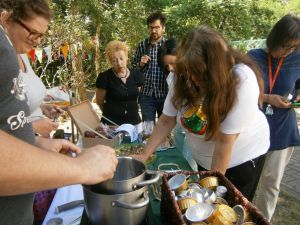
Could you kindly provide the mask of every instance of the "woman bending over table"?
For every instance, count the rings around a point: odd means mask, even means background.
[[[269,129],[267,121],[259,106],[262,101],[262,80],[259,72],[252,61],[245,55],[233,49],[220,33],[206,26],[202,26],[189,32],[181,41],[177,49],[177,57],[174,84],[170,89],[164,105],[163,113],[158,122],[145,148],[145,153],[141,156],[134,156],[143,160],[147,159],[172,130],[177,122],[184,128],[189,146],[193,156],[198,165],[198,170],[218,170],[222,173],[251,201],[254,194],[263,164],[265,154],[269,147]]]

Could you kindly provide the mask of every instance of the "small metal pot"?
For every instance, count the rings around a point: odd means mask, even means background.
[[[85,209],[90,222],[93,225],[137,225],[141,224],[144,220],[146,215],[149,202],[149,198],[147,192],[147,186],[134,191],[122,194],[107,195],[103,194],[96,193],[92,191],[90,186],[83,186],[84,196]]]
[[[112,179],[92,186],[92,191],[103,194],[121,194],[125,193],[130,192],[139,188],[147,185],[156,183],[159,179],[159,173],[152,171],[146,171],[146,165],[142,162],[131,157],[118,157],[118,164],[116,170]]]

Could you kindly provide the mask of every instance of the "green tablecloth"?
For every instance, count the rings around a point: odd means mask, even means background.
[[[163,170],[169,170],[176,169],[176,167],[171,165],[166,165],[169,163],[173,163],[178,165],[180,170],[187,170],[191,171],[192,170],[187,161],[183,158],[182,154],[179,150],[175,148],[176,149],[170,149],[165,151],[159,152],[156,153],[157,157],[155,161],[152,163],[148,165],[148,169],[153,170],[158,170],[158,167],[162,164],[167,164],[163,166],[161,166]],[[149,188],[150,203],[148,213],[148,221],[149,225],[161,225],[162,223],[160,213],[160,201],[156,200],[152,192],[152,188]]]

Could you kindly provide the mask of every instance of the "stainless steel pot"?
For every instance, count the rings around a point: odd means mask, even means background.
[[[155,183],[159,180],[159,172],[150,171],[146,170],[146,165],[142,162],[131,157],[118,157],[118,163],[113,179],[97,184],[92,186],[92,191],[99,193],[106,194],[120,194],[130,192],[144,186]]]
[[[141,224],[144,220],[146,215],[149,202],[149,199],[147,191],[147,186],[134,191],[122,194],[107,195],[93,192],[91,189],[91,186],[83,186],[84,196],[85,209],[90,222],[93,225],[137,225]]]

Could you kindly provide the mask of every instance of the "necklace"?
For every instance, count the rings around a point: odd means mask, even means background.
[[[125,75],[121,77],[113,70],[113,72],[117,78],[123,79],[127,78],[129,74],[129,70],[127,68],[126,70],[126,74]]]
[[[272,58],[270,54],[268,57],[268,64],[269,82],[269,91],[270,95],[274,86],[283,62],[284,58],[280,58],[278,64],[277,68],[276,68],[274,76],[272,73]],[[274,114],[273,109],[271,104],[268,104],[266,108],[265,114],[268,115],[272,115]]]

